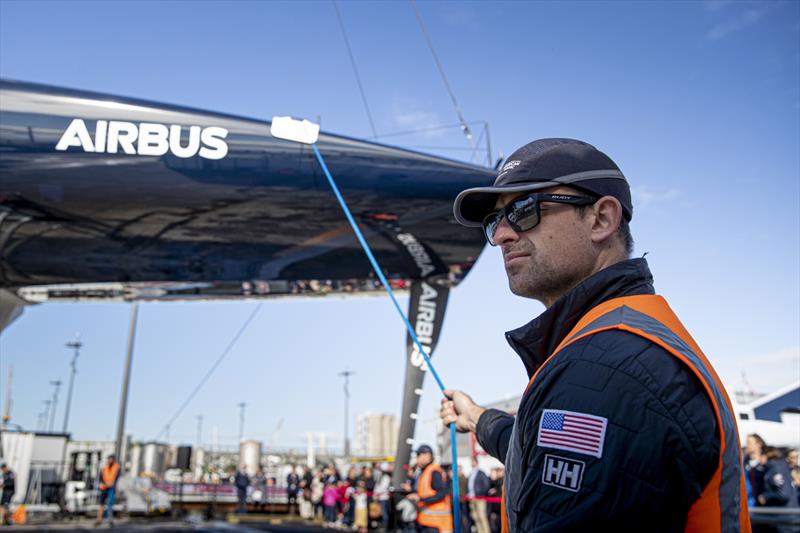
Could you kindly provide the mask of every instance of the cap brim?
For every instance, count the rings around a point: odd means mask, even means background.
[[[485,216],[495,210],[495,205],[498,197],[503,194],[538,190],[564,184],[554,181],[496,186],[478,187],[464,190],[455,198],[453,211],[456,219],[460,224],[469,227],[481,227]]]

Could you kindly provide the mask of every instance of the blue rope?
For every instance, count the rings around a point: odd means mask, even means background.
[[[334,180],[316,144],[311,144],[312,149],[344,213],[355,233],[374,270],[393,303],[395,308],[405,324],[408,332],[422,355],[428,368],[435,379],[440,389],[444,394],[445,386],[435,370],[427,353],[417,336],[414,329],[397,301],[395,296],[377,261],[351,213]],[[450,428],[452,460],[452,488],[453,494],[452,503],[454,515],[454,527],[455,533],[461,533],[460,506],[460,498],[458,482],[458,473],[455,424],[451,423]]]

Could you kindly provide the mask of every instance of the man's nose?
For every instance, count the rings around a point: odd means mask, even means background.
[[[511,227],[506,217],[503,217],[498,224],[494,234],[494,240],[495,244],[500,245],[516,242],[519,238],[519,234]]]

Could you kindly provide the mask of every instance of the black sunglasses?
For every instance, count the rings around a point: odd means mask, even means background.
[[[488,242],[493,246],[498,245],[494,240],[495,233],[504,216],[513,230],[519,233],[529,231],[539,224],[541,217],[540,202],[550,202],[580,206],[593,205],[598,199],[593,197],[558,194],[546,194],[534,193],[514,200],[504,207],[487,215],[482,222],[484,234]]]

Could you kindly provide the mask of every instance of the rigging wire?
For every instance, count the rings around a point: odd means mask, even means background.
[[[474,151],[476,148],[470,128],[464,118],[453,91],[449,83],[440,60],[425,26],[415,0],[409,0],[412,6],[419,24],[432,54],[440,74],[451,99],[455,110],[458,117],[460,126],[471,147]]]
[[[449,125],[443,125],[421,128],[396,132],[392,132],[378,135],[377,138],[382,138],[409,135],[420,133],[445,130],[455,128],[461,128],[461,124],[451,124]],[[484,124],[486,121],[471,121],[466,123],[469,125],[475,125]]]
[[[213,374],[247,328],[260,309],[262,305],[260,302],[245,321],[224,350],[198,384],[175,413],[169,420],[164,427],[156,436],[153,440],[158,440],[162,435],[169,431],[171,424],[178,418],[207,381]]]
[[[336,13],[339,25],[344,39],[351,63],[360,92],[362,101],[365,108],[372,132],[372,138],[377,139],[377,133],[364,91],[357,66],[340,12],[337,0],[332,0]]]
[[[485,127],[481,129],[481,132],[476,141],[476,148],[472,153],[470,156],[470,162],[471,164],[474,160],[478,152],[477,152],[483,138],[486,132],[486,128]]]

